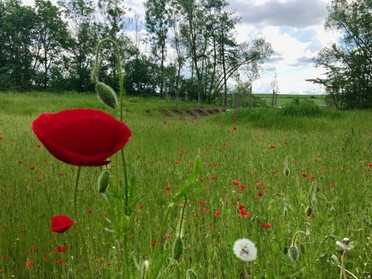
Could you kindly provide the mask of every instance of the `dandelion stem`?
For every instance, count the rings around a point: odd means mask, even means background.
[[[243,262],[244,279],[249,279],[250,277],[248,269],[248,264],[247,262]]]
[[[347,250],[344,250],[341,256],[340,277],[340,279],[345,279],[347,278],[346,275],[344,264],[344,258],[346,251]]]

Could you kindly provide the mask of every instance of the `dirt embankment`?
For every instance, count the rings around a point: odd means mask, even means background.
[[[194,119],[211,115],[216,114],[217,114],[223,111],[223,109],[213,108],[205,109],[197,108],[194,108],[190,109],[160,109],[158,110],[163,116],[168,117],[187,117],[192,118]]]

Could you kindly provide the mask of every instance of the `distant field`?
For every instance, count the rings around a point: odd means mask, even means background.
[[[324,95],[298,95],[286,94],[288,95],[282,94],[278,94],[277,99],[277,104],[278,106],[282,106],[288,104],[289,104],[296,98],[300,99],[301,100],[310,100],[314,102],[319,105],[324,105]],[[270,105],[271,105],[272,101],[272,95],[270,94],[253,94],[263,99]]]
[[[195,118],[185,113],[181,115],[176,113],[174,100],[124,98],[124,119],[132,133],[132,138],[124,148],[129,178],[129,204],[126,208],[123,202],[125,194],[121,152],[111,157],[112,162],[106,167],[83,167],[79,173],[76,166],[68,165],[54,158],[35,136],[31,129],[32,121],[41,113],[81,107],[99,109],[118,117],[118,111],[104,107],[93,94],[0,94],[0,278],[110,278],[157,278],[173,279],[178,278],[245,278],[294,279],[321,279],[340,278],[341,265],[349,278],[371,278],[372,274],[372,212],[371,208],[372,192],[372,111],[339,111],[328,109],[300,110],[293,114],[285,109],[233,109],[209,116]],[[233,252],[234,241],[248,237],[257,247],[257,260],[243,263]],[[51,217],[58,215],[68,215],[76,224],[63,233],[51,232]],[[105,196],[98,192],[97,181],[103,169],[110,171],[112,176]],[[179,110],[198,109],[197,103],[179,103]],[[77,195],[77,212],[73,209],[77,173],[80,179]],[[290,102],[294,96],[279,96],[278,102]],[[345,238],[349,238],[352,244],[345,246],[339,245]],[[182,239],[182,250],[178,239]],[[168,115],[163,110],[173,112]]]

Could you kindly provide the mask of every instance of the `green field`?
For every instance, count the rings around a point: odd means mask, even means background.
[[[371,278],[372,224],[371,192],[372,178],[372,111],[339,111],[324,109],[307,111],[303,109],[292,114],[290,110],[256,109],[252,110],[236,109],[204,117],[192,117],[185,111],[197,106],[192,103],[182,103],[177,107],[182,113],[175,113],[175,102],[156,99],[126,98],[124,104],[124,119],[132,132],[132,138],[124,149],[130,181],[131,214],[127,218],[123,213],[122,198],[124,194],[120,156],[114,156],[109,167],[114,181],[107,190],[117,199],[111,205],[97,189],[97,181],[102,171],[100,167],[83,167],[81,171],[78,199],[78,213],[74,212],[74,191],[77,168],[58,161],[43,146],[32,132],[31,123],[41,112],[54,112],[68,108],[88,107],[103,110],[118,117],[118,112],[104,107],[93,94],[47,94],[43,93],[23,94],[0,94],[0,278],[180,278],[302,278],[315,279],[344,278],[341,269],[345,268],[346,278]],[[249,238],[257,246],[257,259],[246,264],[233,254],[234,241]],[[67,215],[76,222],[67,232],[59,234],[51,231],[51,216]],[[337,249],[336,241],[341,241],[346,237],[351,240],[350,251]],[[182,238],[183,248],[181,255],[175,259],[173,247],[178,238]],[[172,112],[166,117],[163,110]],[[198,159],[201,164],[197,172]]]
[[[324,105],[324,95],[304,95],[284,94],[279,94],[277,98],[277,105],[280,106],[287,105],[293,102],[293,100],[297,98],[300,100],[310,100],[319,105]],[[265,100],[268,105],[272,105],[272,95],[270,94],[255,94],[253,95],[259,97],[264,100]]]

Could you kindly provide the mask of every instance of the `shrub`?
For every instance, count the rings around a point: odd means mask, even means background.
[[[306,117],[317,117],[321,116],[322,112],[321,108],[311,100],[303,100],[305,101],[301,101],[297,102],[297,101],[293,102],[285,107],[281,110],[281,114],[285,115],[285,116]]]

